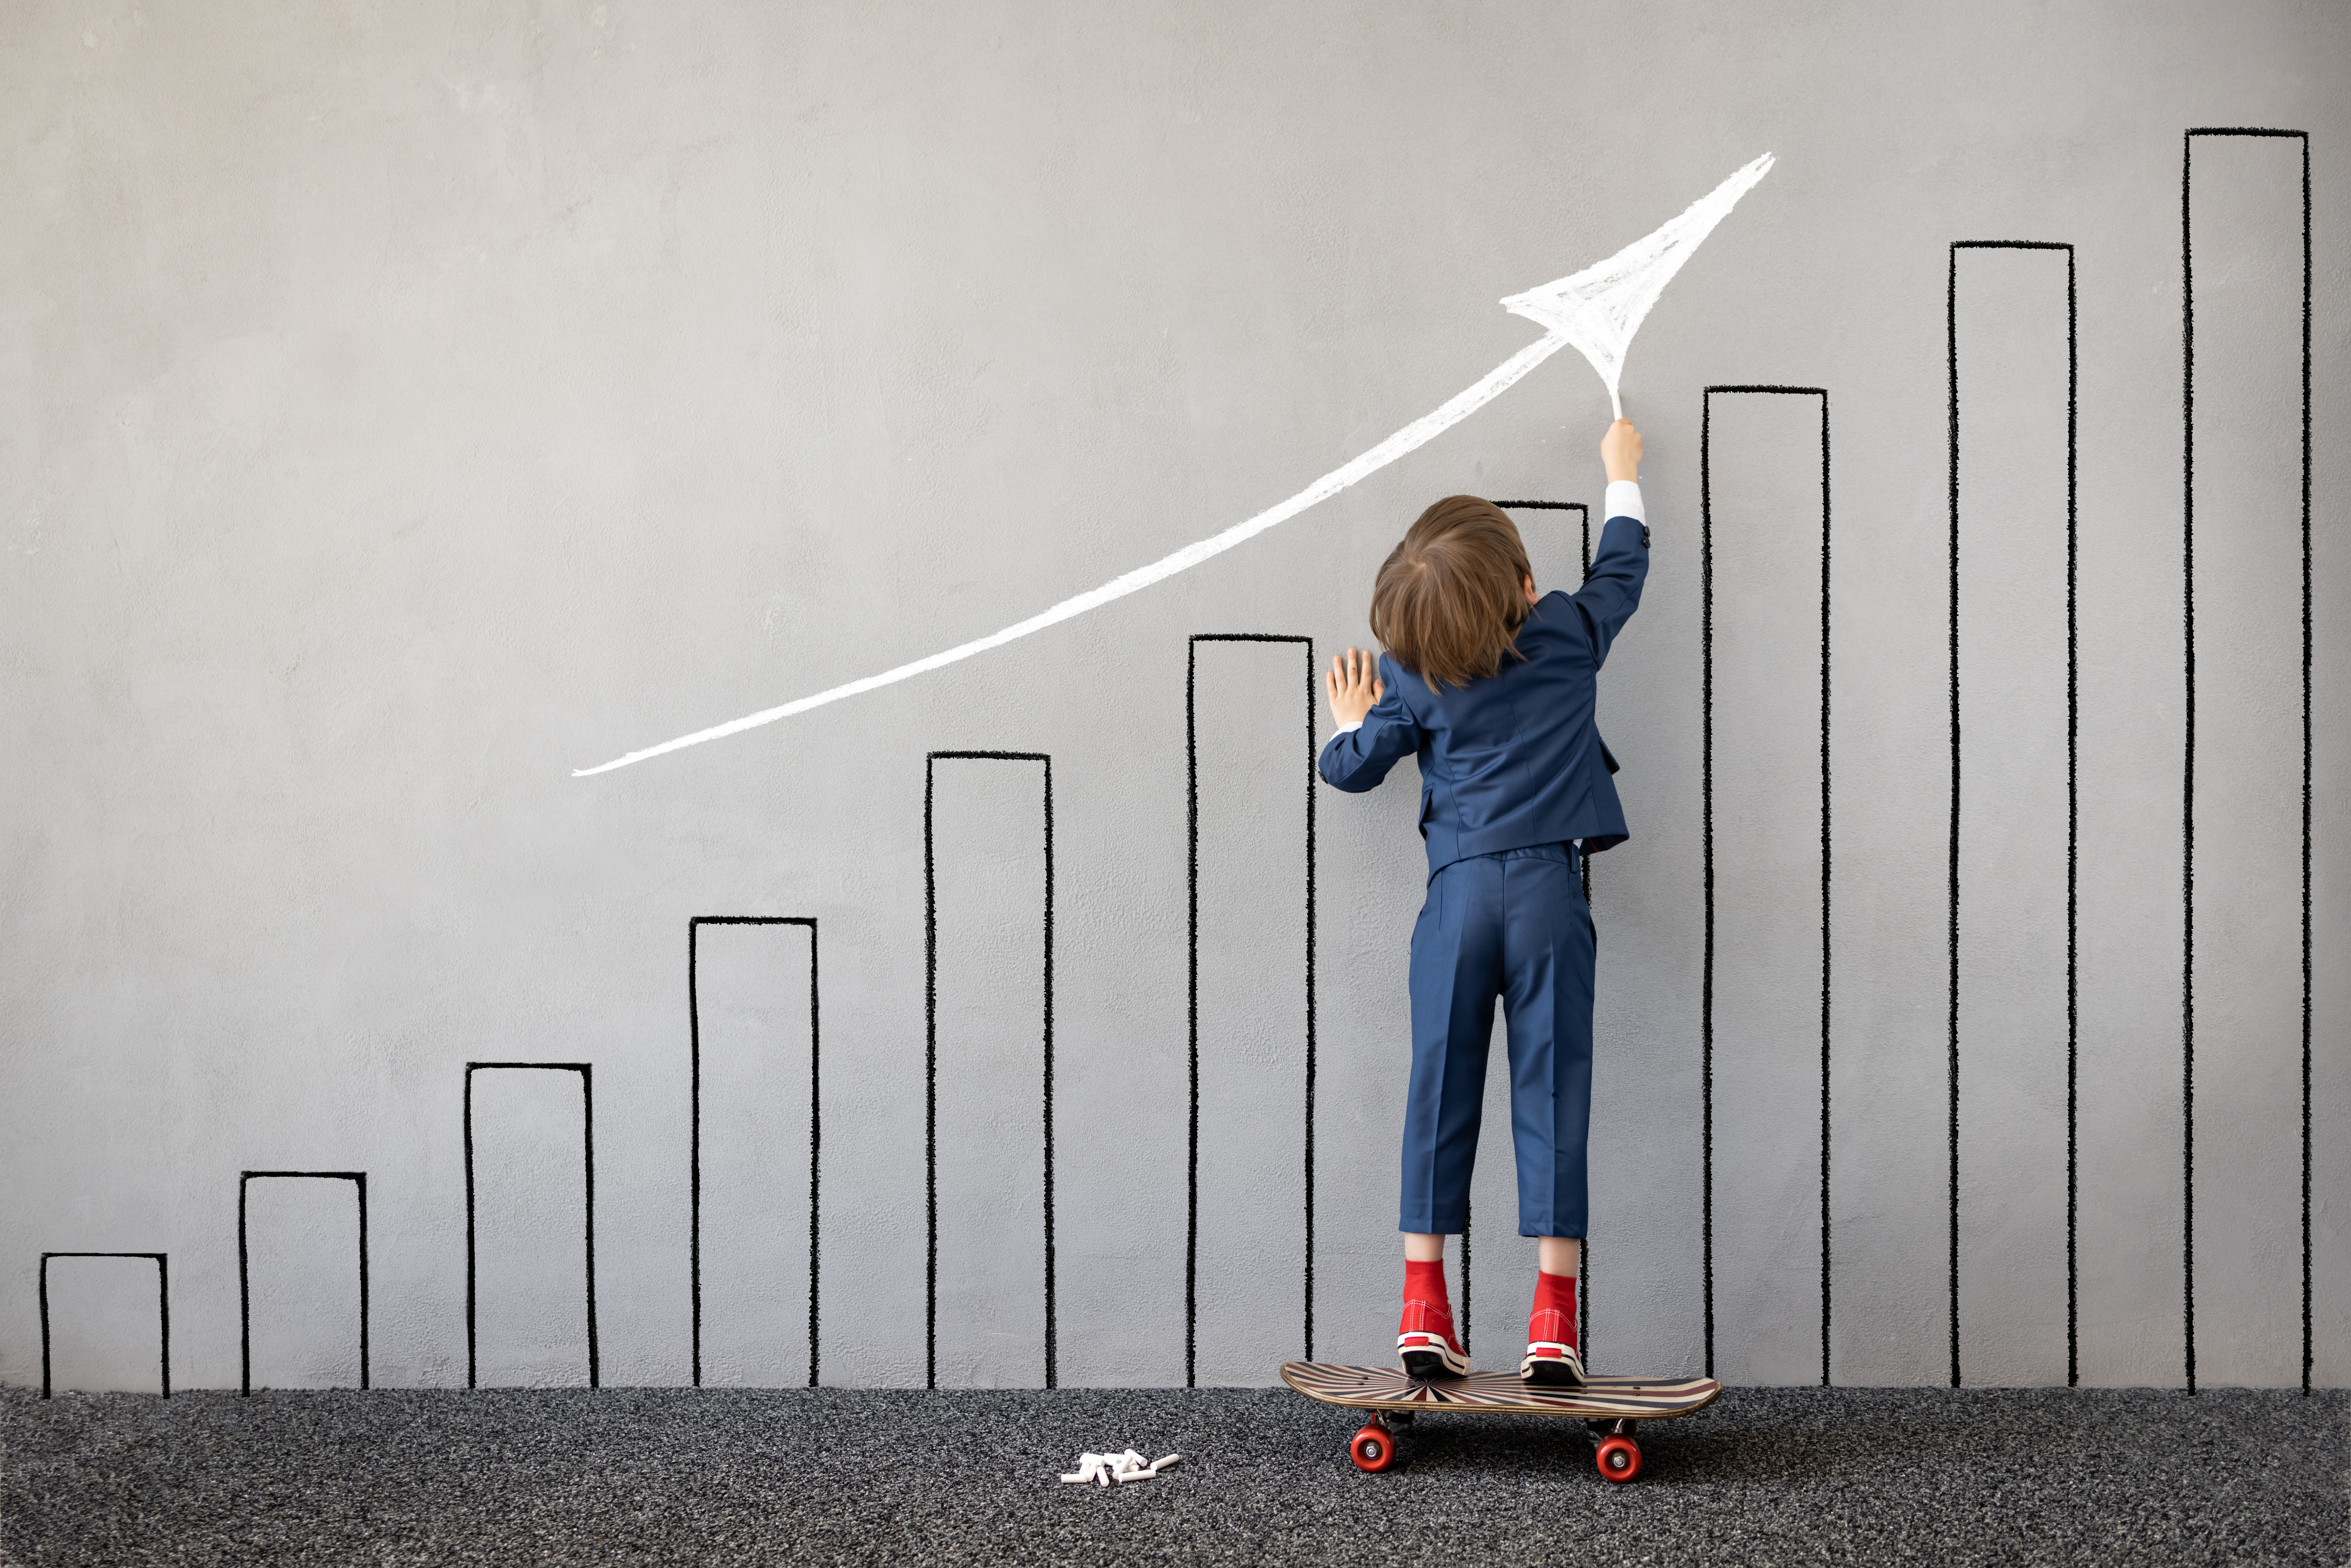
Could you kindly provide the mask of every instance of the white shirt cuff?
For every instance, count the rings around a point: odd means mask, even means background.
[[[1359,720],[1353,722],[1338,726],[1333,732],[1333,736],[1345,734],[1360,728],[1363,721]]]
[[[1606,486],[1604,520],[1618,517],[1625,517],[1646,524],[1646,519],[1641,495],[1637,483],[1633,481],[1611,481]]]

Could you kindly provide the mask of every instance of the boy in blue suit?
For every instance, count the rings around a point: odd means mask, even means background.
[[[1385,652],[1376,659],[1349,648],[1325,677],[1337,729],[1319,757],[1322,779],[1343,791],[1371,790],[1403,757],[1416,756],[1422,779],[1418,819],[1430,868],[1426,896],[1411,943],[1412,1060],[1405,1122],[1400,1220],[1407,1260],[1398,1355],[1412,1375],[1465,1375],[1470,1367],[1454,1330],[1442,1263],[1445,1238],[1465,1227],[1496,998],[1505,1007],[1521,1235],[1539,1238],[1539,1279],[1520,1376],[1535,1385],[1580,1384],[1575,1281],[1587,1219],[1586,1151],[1592,1056],[1594,932],[1580,884],[1580,857],[1621,843],[1628,835],[1611,775],[1617,767],[1595,728],[1596,675],[1617,632],[1637,606],[1647,567],[1648,537],[1636,481],[1642,438],[1621,418],[1604,435],[1607,518],[1585,582],[1578,591],[1539,597],[1516,526],[1491,502],[1455,496],[1428,507],[1380,569],[1369,622]]]

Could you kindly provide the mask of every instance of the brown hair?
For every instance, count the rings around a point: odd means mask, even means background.
[[[1376,578],[1369,619],[1371,631],[1389,653],[1436,688],[1498,674],[1504,654],[1516,655],[1515,637],[1529,612],[1523,584],[1532,576],[1522,542],[1512,520],[1492,503],[1478,497],[1454,495],[1433,504],[1419,517],[1384,562]]]

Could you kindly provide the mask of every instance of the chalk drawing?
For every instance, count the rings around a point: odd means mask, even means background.
[[[1196,1386],[1199,1219],[1200,1088],[1200,802],[1197,726],[1197,650],[1200,643],[1283,643],[1301,645],[1305,653],[1304,763],[1305,805],[1304,969],[1303,1207],[1302,1343],[1304,1358],[1311,1361],[1314,1343],[1315,1109],[1317,1037],[1316,976],[1317,898],[1316,894],[1317,675],[1311,637],[1272,633],[1195,633],[1188,639],[1186,681],[1188,951],[1188,1050],[1189,1084],[1185,1341],[1186,1387]]]
[[[1714,1063],[1717,933],[1714,788],[1714,583],[1711,497],[1711,400],[1716,394],[1797,395],[1819,398],[1821,421],[1820,893],[1822,960],[1820,991],[1821,1116],[1819,1128],[1821,1264],[1821,1385],[1831,1383],[1831,1162],[1833,976],[1832,946],[1833,842],[1831,758],[1832,681],[1831,504],[1832,482],[1828,394],[1826,388],[1770,384],[1720,384],[1707,387],[1702,394],[1700,441],[1701,834],[1703,910],[1700,1007],[1701,1080],[1701,1222],[1705,1375],[1714,1376],[1716,1335],[1714,1271]]]
[[[371,1325],[367,1190],[365,1172],[314,1171],[242,1171],[238,1200],[238,1272],[240,1295],[241,1397],[252,1393],[251,1308],[247,1201],[250,1182],[256,1179],[306,1179],[347,1180],[354,1183],[357,1203],[359,1327],[359,1386],[362,1391],[371,1388],[370,1329]]]
[[[926,1108],[925,1136],[927,1225],[926,1262],[926,1387],[935,1389],[938,1278],[938,933],[935,818],[935,764],[941,760],[1034,761],[1042,764],[1043,844],[1044,859],[1041,1095],[1044,1337],[1044,1386],[1058,1387],[1058,1301],[1055,1212],[1054,1007],[1055,987],[1054,823],[1050,754],[992,750],[943,750],[926,755],[925,797]]]
[[[704,915],[689,917],[688,966],[689,1019],[689,1166],[691,1344],[690,1367],[693,1387],[703,1386],[702,1152],[702,1062],[698,969],[699,936],[702,926],[806,926],[810,935],[809,963],[810,1051],[809,1350],[808,1386],[818,1386],[820,1370],[821,1104],[820,1004],[818,956],[819,925],[815,916]]]
[[[1609,390],[1614,416],[1623,418],[1619,388],[1625,357],[1638,329],[1669,281],[1740,197],[1769,172],[1774,161],[1768,153],[1748,164],[1672,221],[1607,259],[1564,279],[1503,299],[1505,308],[1546,328],[1554,336],[1573,343],[1586,358]]]
[[[1621,414],[1617,391],[1625,350],[1664,287],[1742,195],[1771,168],[1774,158],[1766,152],[1656,232],[1584,271],[1504,299],[1505,308],[1546,328],[1546,336],[1518,351],[1467,390],[1290,497],[1236,525],[988,635],[866,677],[632,752],[601,765],[574,770],[573,777],[590,777],[752,729],[960,662],[1101,607],[1207,561],[1317,505],[1416,449],[1483,406],[1562,348],[1574,345],[1599,372]]]

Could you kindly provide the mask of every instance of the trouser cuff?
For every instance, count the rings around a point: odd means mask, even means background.
[[[1407,1234],[1426,1234],[1447,1236],[1463,1233],[1468,1224],[1468,1208],[1465,1203],[1457,1211],[1433,1207],[1419,1209],[1405,1208],[1400,1211],[1399,1231]]]

